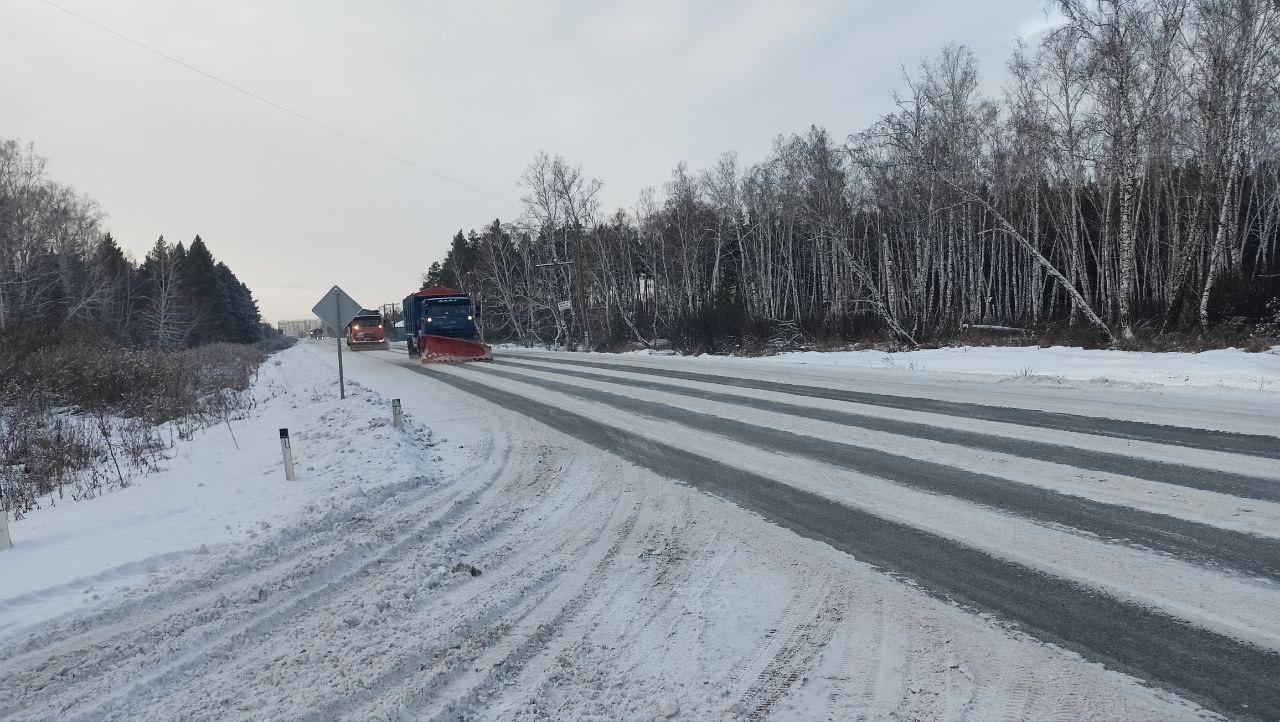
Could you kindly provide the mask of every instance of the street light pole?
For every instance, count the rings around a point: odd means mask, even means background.
[[[571,279],[576,293],[578,306],[575,316],[583,334],[584,350],[589,352],[591,348],[591,342],[587,310],[587,300],[584,273],[584,253],[583,249],[584,241],[582,229],[578,226],[578,232],[575,239],[575,268],[571,268]]]

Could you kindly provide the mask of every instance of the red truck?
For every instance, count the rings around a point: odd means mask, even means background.
[[[361,314],[356,316],[347,327],[347,347],[354,351],[362,350],[389,349],[389,344],[386,338],[383,320],[380,313],[376,311],[362,310]]]

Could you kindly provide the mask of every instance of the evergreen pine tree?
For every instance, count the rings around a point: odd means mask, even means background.
[[[235,323],[231,297],[218,272],[215,261],[203,240],[198,234],[187,251],[182,265],[183,273],[183,296],[187,307],[193,310],[196,322],[191,341],[196,344],[228,341],[232,340]]]
[[[442,281],[442,267],[440,261],[433,261],[428,270],[422,277],[422,282],[424,286],[439,286],[444,285]]]
[[[225,263],[219,262],[215,267],[222,287],[228,299],[228,337],[224,340],[242,343],[253,343],[261,339],[261,319],[257,304],[247,286],[240,281]]]
[[[462,275],[467,269],[467,262],[471,252],[471,245],[461,229],[455,235],[452,240],[450,249],[439,271],[439,285],[461,289],[462,283]]]
[[[138,281],[137,288],[140,295],[144,298],[150,298],[157,286],[158,267],[160,260],[167,257],[173,250],[165,240],[164,236],[160,235],[155,243],[147,253],[137,272]]]
[[[91,267],[97,284],[103,289],[104,299],[97,314],[96,322],[99,327],[107,329],[115,336],[123,340],[135,340],[132,327],[137,275],[132,263],[126,258],[122,250],[111,235],[107,232],[93,248]]]
[[[252,292],[246,284],[240,282],[240,293],[242,313],[242,342],[249,343],[256,342],[264,338],[264,328],[270,328],[270,326],[263,323],[258,303],[253,297]]]

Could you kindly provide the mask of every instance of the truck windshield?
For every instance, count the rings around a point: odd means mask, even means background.
[[[469,299],[445,299],[431,302],[424,305],[424,315],[433,318],[465,318],[472,315]]]
[[[359,317],[353,320],[352,326],[365,327],[377,326],[381,324],[381,317]]]

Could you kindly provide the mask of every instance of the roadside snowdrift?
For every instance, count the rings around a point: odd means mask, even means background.
[[[1049,377],[1075,381],[1136,383],[1169,386],[1215,386],[1280,392],[1280,348],[1264,353],[1248,353],[1235,349],[1208,351],[1200,353],[1158,353],[1084,349],[1065,347],[1033,347],[958,347],[895,353],[866,352],[802,353],[787,354],[766,361],[847,367],[856,366],[919,371],[992,375],[1014,377]]]
[[[1197,353],[1092,350],[1070,347],[971,347],[965,346],[903,352],[863,351],[797,352],[754,358],[714,356],[700,357],[728,363],[751,364],[788,364],[843,368],[865,368],[913,373],[958,374],[1044,382],[1085,382],[1097,384],[1114,383],[1179,387],[1220,387],[1255,391],[1280,392],[1280,346],[1263,353],[1249,353],[1236,349],[1215,350]],[[648,351],[635,352],[646,355],[670,355]]]

